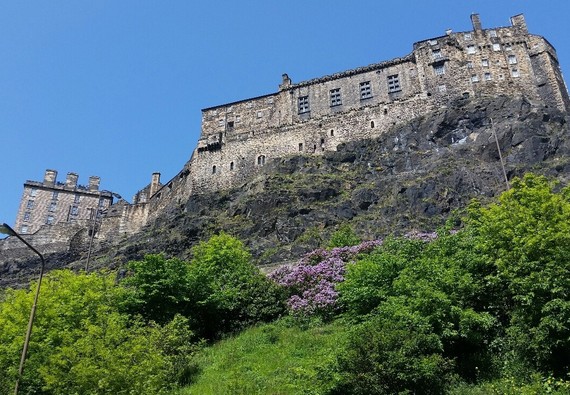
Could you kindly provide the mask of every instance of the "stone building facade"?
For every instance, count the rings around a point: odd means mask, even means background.
[[[100,178],[96,176],[90,176],[88,186],[78,185],[78,175],[74,173],[68,173],[65,182],[57,182],[57,171],[47,169],[43,181],[26,181],[16,221],[15,228],[20,234],[34,234],[42,227],[64,223],[78,223],[87,221],[95,216],[99,217],[113,204],[113,192],[99,190]]]
[[[566,111],[570,109],[570,101],[554,48],[544,37],[529,34],[523,14],[511,17],[511,26],[483,29],[478,13],[471,16],[472,30],[464,32],[447,31],[444,35],[416,42],[411,53],[403,57],[294,84],[286,73],[276,93],[203,109],[201,135],[191,158],[181,172],[148,197],[148,214],[151,218],[159,213],[166,204],[181,202],[192,194],[229,188],[239,185],[254,176],[267,161],[292,154],[318,154],[328,150],[335,150],[338,144],[378,136],[394,126],[431,111],[459,98],[505,95],[520,96]]]

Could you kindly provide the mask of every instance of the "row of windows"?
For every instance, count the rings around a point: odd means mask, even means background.
[[[467,54],[475,54],[477,51],[477,46],[473,45],[468,45],[467,48]],[[501,44],[497,43],[494,43],[490,46],[487,47],[491,48],[495,52],[501,51]],[[512,50],[512,48],[511,44],[504,44],[504,48],[507,52]]]
[[[392,93],[401,91],[401,87],[398,73],[387,77],[388,92]],[[372,86],[370,81],[366,81],[359,84],[360,94],[360,99],[363,100],[369,99],[373,97],[372,92]],[[330,107],[338,106],[342,104],[341,92],[341,88],[337,88],[329,90]],[[300,114],[310,112],[309,96],[300,96],[298,99],[298,113]]]
[[[511,76],[517,78],[515,77],[520,77],[520,73],[518,69],[517,70],[516,68],[511,70]],[[484,72],[484,80],[487,81],[491,81],[492,79],[492,75],[490,72],[486,72],[485,74]],[[477,74],[473,74],[472,76],[471,74],[471,82],[479,82],[479,77]],[[501,80],[503,79],[503,75],[499,75],[499,79]]]
[[[471,41],[473,38],[472,33],[464,33],[464,40],[467,41]],[[498,36],[496,30],[489,30],[488,33],[489,33],[489,37],[491,37],[493,38]]]
[[[259,155],[257,159],[257,165],[262,166],[265,164],[266,159],[265,155]],[[215,165],[213,165],[212,168],[212,174],[216,174],[218,171],[218,167]],[[233,171],[235,167],[234,162],[230,162],[230,166],[229,167],[230,171]]]

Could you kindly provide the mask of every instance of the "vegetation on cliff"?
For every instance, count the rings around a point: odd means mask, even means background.
[[[570,187],[563,188],[546,178],[529,174],[513,181],[512,188],[491,205],[473,201],[461,215],[454,216],[437,234],[411,234],[404,237],[362,242],[347,225],[331,236],[328,246],[301,258],[298,264],[284,268],[267,277],[261,275],[241,242],[224,232],[195,247],[190,263],[156,254],[130,263],[127,275],[116,283],[113,273],[74,274],[68,271],[50,273],[44,285],[23,384],[26,393],[56,394],[157,393],[202,394],[238,393],[333,394],[545,393],[570,394]],[[14,381],[32,290],[6,290],[0,301],[0,372],[0,392],[9,393]]]

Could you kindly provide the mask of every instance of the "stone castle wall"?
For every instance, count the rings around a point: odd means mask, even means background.
[[[202,133],[192,156],[181,172],[150,197],[148,212],[152,219],[171,203],[179,204],[192,194],[216,191],[238,186],[257,174],[267,161],[293,154],[318,154],[330,150],[345,142],[377,137],[395,125],[403,123],[461,97],[495,96],[499,95],[518,96],[566,111],[570,109],[570,102],[554,48],[544,37],[529,34],[523,15],[511,17],[511,26],[483,29],[478,14],[471,15],[473,30],[464,32],[447,31],[445,35],[416,42],[411,53],[403,57],[294,84],[285,73],[278,92],[202,110]]]

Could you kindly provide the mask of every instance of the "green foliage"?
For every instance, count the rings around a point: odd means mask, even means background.
[[[352,246],[359,244],[362,240],[358,237],[352,228],[349,223],[344,223],[332,234],[327,247],[330,248]]]
[[[119,313],[116,303],[118,289],[114,284],[114,276],[110,277],[93,273],[76,275],[69,271],[52,271],[43,282],[21,388],[23,393],[62,394],[102,394],[106,393],[127,394],[133,393],[148,394],[160,394],[173,383],[167,380],[169,373],[168,357],[160,351],[158,341],[161,331],[159,327],[145,327],[141,323],[129,321],[128,317]],[[0,377],[0,393],[9,393],[14,383],[25,330],[34,292],[33,286],[30,290],[8,290],[0,306],[0,371],[4,372]]]
[[[384,304],[382,310],[357,328],[351,335],[348,346],[338,359],[343,379],[333,393],[366,395],[403,393],[426,394],[441,394],[450,380],[453,363],[443,356],[443,345],[440,338],[433,330],[428,320],[419,313],[414,311],[396,298]]]
[[[162,255],[146,255],[142,261],[132,261],[128,263],[129,274],[121,283],[125,289],[123,296],[123,303],[126,310],[132,314],[141,314],[145,320],[163,323],[170,321],[178,313],[185,313],[188,307],[188,303],[191,296],[188,282],[189,264],[176,258],[167,259]]]
[[[207,395],[230,394],[328,394],[338,378],[332,367],[335,362],[335,350],[342,345],[347,328],[340,323],[325,325],[306,329],[302,329],[295,325],[288,325],[284,319],[271,324],[266,324],[247,329],[235,337],[224,340],[198,354],[197,360],[201,373],[193,384],[176,393],[180,395],[193,394]]]
[[[530,174],[513,181],[511,190],[502,194],[498,203],[485,208],[474,205],[470,206],[468,223],[480,236],[478,248],[488,257],[489,264],[493,269],[487,277],[488,281],[501,291],[493,295],[503,306],[500,319],[510,324],[508,330],[510,348],[530,364],[543,371],[563,375],[570,369],[570,188],[566,188],[556,193],[556,186],[543,177]]]
[[[193,250],[194,256],[191,263],[188,277],[191,300],[191,316],[197,329],[202,336],[212,339],[223,333],[238,330],[257,322],[270,320],[283,313],[285,308],[283,291],[265,277],[251,262],[251,256],[240,241],[229,235],[221,233],[198,245]]]

